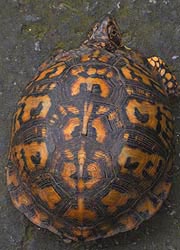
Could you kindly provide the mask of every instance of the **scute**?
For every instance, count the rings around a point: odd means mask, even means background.
[[[119,232],[124,232],[138,227],[143,221],[148,219],[158,211],[169,192],[171,187],[173,143],[173,120],[166,90],[153,74],[147,60],[139,54],[124,48],[113,53],[103,48],[103,42],[98,42],[98,46],[80,47],[79,49],[59,53],[41,65],[37,74],[25,89],[14,116],[11,144],[7,174],[7,183],[13,204],[36,225],[46,228],[64,238],[87,241],[111,236]],[[167,74],[166,79],[171,79]]]

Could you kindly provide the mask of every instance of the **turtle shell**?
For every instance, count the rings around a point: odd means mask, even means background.
[[[41,65],[37,74],[25,89],[21,98],[18,103],[13,121],[11,145],[7,173],[8,188],[14,205],[29,219],[35,224],[41,227],[46,228],[63,238],[68,238],[74,240],[92,240],[111,236],[117,233],[137,228],[139,224],[148,219],[158,211],[169,192],[171,187],[173,140],[173,123],[167,95],[163,86],[152,72],[146,59],[140,55],[125,49],[119,50],[114,53],[102,48],[88,47],[82,47],[78,49],[60,53]]]

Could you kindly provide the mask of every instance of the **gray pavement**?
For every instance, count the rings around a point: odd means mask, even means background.
[[[60,241],[57,236],[45,230],[39,228],[33,225],[21,214],[12,205],[7,191],[5,177],[5,167],[7,163],[7,158],[10,136],[11,122],[16,103],[21,95],[23,89],[32,77],[40,63],[47,58],[53,48],[58,47],[65,49],[76,48],[85,39],[87,32],[91,25],[103,15],[113,9],[124,36],[124,43],[128,46],[139,50],[148,56],[155,55],[161,56],[171,67],[171,69],[176,75],[180,82],[180,0],[120,0],[122,1],[108,0],[103,1],[97,0],[66,0],[62,1],[56,0],[0,0],[0,250],[68,250],[72,249],[83,250],[94,250],[98,249],[117,250],[180,250],[180,175],[178,171],[180,168],[180,103],[177,103],[174,108],[176,136],[176,155],[174,185],[168,200],[159,212],[150,220],[144,223],[136,230],[127,233],[119,234],[111,238],[83,244],[81,243],[76,243],[68,245]]]

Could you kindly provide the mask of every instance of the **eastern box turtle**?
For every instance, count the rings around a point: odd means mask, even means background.
[[[40,227],[48,229],[64,239],[79,240],[87,241],[111,236],[117,233],[137,228],[139,224],[148,219],[157,212],[168,195],[172,182],[173,138],[173,121],[169,101],[169,96],[175,96],[178,92],[178,85],[175,77],[170,71],[165,63],[158,57],[145,58],[141,54],[130,49],[122,44],[120,31],[115,20],[110,16],[106,16],[101,22],[96,24],[90,33],[87,40],[79,48],[66,52],[60,51],[40,66],[38,72],[32,81],[27,85],[19,102],[14,117],[7,175],[8,188],[13,203],[27,218]]]

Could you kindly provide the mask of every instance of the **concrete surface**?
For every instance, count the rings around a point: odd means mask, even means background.
[[[138,49],[148,56],[156,54],[165,59],[180,80],[180,0],[124,0],[119,1],[115,0],[107,0],[103,1],[97,0],[66,0],[62,1],[56,0],[0,0],[0,176],[0,250],[68,250],[72,249],[83,250],[87,249],[92,250],[100,249],[115,250],[121,249],[122,250],[180,250],[180,198],[179,194],[180,186],[180,176],[178,171],[180,167],[180,105],[178,102],[174,108],[176,132],[176,155],[174,185],[168,200],[159,213],[150,220],[141,225],[138,230],[118,235],[108,239],[84,244],[80,243],[76,243],[68,245],[61,242],[58,237],[47,231],[39,228],[33,225],[16,210],[11,203],[6,187],[4,171],[7,161],[7,157],[10,135],[10,131],[12,115],[15,109],[15,105],[21,94],[22,90],[34,74],[39,64],[47,57],[54,47],[60,47],[66,49],[78,47],[79,43],[86,37],[86,34],[92,23],[99,19],[104,14],[113,9],[124,36],[124,42],[130,47]]]

